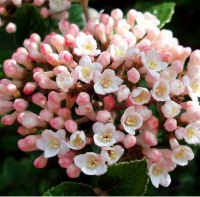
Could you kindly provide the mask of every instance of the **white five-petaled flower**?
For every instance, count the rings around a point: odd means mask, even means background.
[[[152,50],[150,51],[145,55],[147,56],[142,56],[142,62],[143,64],[150,74],[151,75],[156,77],[157,75],[158,77],[158,72],[164,70],[166,67],[167,69],[168,64],[167,63],[162,61],[162,55],[155,51]]]
[[[58,130],[56,133],[51,130],[47,130],[47,129],[42,132],[41,138],[38,139],[36,143],[37,148],[44,151],[44,156],[45,158],[49,158],[54,156],[58,154],[58,153],[62,153],[63,154],[69,152],[70,148],[67,146],[67,142],[65,140],[66,131],[63,129]]]
[[[103,151],[99,154],[98,154],[91,152],[86,152],[88,153],[78,155],[74,157],[74,162],[77,167],[81,169],[82,172],[88,175],[101,175],[107,172],[107,165],[105,164],[108,159],[108,154],[104,151]]]
[[[146,29],[154,28],[160,24],[160,21],[155,17],[157,16],[150,14],[152,13],[147,12],[143,13],[139,12],[137,12],[137,16],[136,19],[137,25],[142,27]]]
[[[157,188],[158,188],[160,184],[161,185],[165,187],[168,187],[171,182],[171,179],[165,164],[164,165],[164,161],[160,161],[162,162],[157,162],[152,164],[149,168],[149,171],[148,171],[152,184]]]
[[[73,133],[70,137],[70,139],[67,143],[67,144],[71,149],[78,150],[82,149],[85,145],[86,143],[86,139],[85,132],[83,131],[77,131]]]
[[[111,146],[115,144],[117,142],[119,142],[123,140],[125,136],[121,131],[116,131],[116,130],[115,126],[111,123],[104,124],[100,122],[97,122],[93,124],[92,128],[94,133],[95,133],[93,137],[94,138],[94,142],[97,146],[102,147],[107,146]]]
[[[92,35],[87,35],[84,33],[80,33],[80,35],[76,37],[76,42],[77,48],[74,48],[74,49],[73,53],[79,56],[87,55],[90,56],[95,56],[99,55],[101,51],[98,49],[97,48],[97,43],[95,39],[94,39]]]
[[[124,147],[123,149],[120,145],[116,145],[112,147],[102,147],[102,151],[103,151],[107,152],[108,156],[107,164],[110,165],[111,165],[117,162],[123,154],[124,152]]]
[[[120,85],[122,84],[123,80],[116,76],[114,70],[108,69],[107,69],[102,73],[98,72],[100,71],[95,71],[93,80],[95,84],[94,85],[94,89],[97,94],[101,94],[104,95],[108,93],[112,93],[117,91]]]
[[[70,74],[70,72],[66,70],[62,70],[57,76],[56,79],[57,86],[65,92],[68,92],[71,87],[76,83],[77,83],[78,77],[78,71],[72,71]]]
[[[185,141],[189,144],[199,144],[200,142],[200,123],[198,120],[197,122],[191,123],[186,126],[184,130],[184,137]]]
[[[128,107],[124,112],[124,113],[121,118],[121,123],[123,126],[125,131],[129,133],[130,134],[135,135],[135,130],[139,129],[142,125],[143,123],[143,119],[141,115],[134,110],[136,109],[132,106],[133,107]]]
[[[100,71],[101,73],[102,69],[102,65],[100,63],[96,62],[92,63],[92,62],[89,56],[83,55],[85,56],[82,56],[79,62],[79,65],[74,69],[78,71],[79,75],[79,79],[84,82],[86,83],[90,83],[90,82],[93,78],[93,72],[96,70]]]
[[[170,100],[169,94],[170,92],[170,87],[168,82],[164,80],[160,79],[162,80],[156,81],[153,85],[153,90],[152,88],[151,93],[153,97],[156,101],[165,101]]]

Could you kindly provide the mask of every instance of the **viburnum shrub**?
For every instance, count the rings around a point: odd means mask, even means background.
[[[36,168],[44,168],[54,156],[60,167],[66,169],[66,175],[73,181],[64,183],[45,193],[45,195],[141,195],[145,192],[148,176],[156,188],[160,186],[168,187],[171,183],[170,172],[179,166],[184,166],[195,157],[191,145],[200,144],[200,108],[198,100],[200,93],[200,50],[191,51],[190,47],[182,47],[169,29],[160,29],[168,20],[171,16],[174,4],[164,4],[171,7],[167,20],[159,21],[159,15],[155,15],[151,12],[141,12],[131,9],[125,14],[119,9],[113,9],[110,15],[102,11],[94,16],[87,12],[87,1],[81,0],[86,22],[81,30],[77,24],[70,23],[66,17],[58,22],[60,34],[53,31],[47,34],[43,40],[38,33],[32,33],[23,43],[10,58],[4,61],[3,68],[6,77],[0,80],[0,115],[2,115],[2,123],[9,126],[18,121],[19,126],[16,130],[22,137],[18,142],[19,149],[26,152],[36,151],[41,154],[32,162]],[[73,180],[81,175],[91,176],[95,175],[97,184],[93,187]],[[163,5],[153,8],[162,15]]]

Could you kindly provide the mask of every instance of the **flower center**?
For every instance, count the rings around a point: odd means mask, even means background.
[[[190,86],[193,92],[196,93],[200,92],[200,88],[199,84],[194,82],[194,84],[193,82]]]
[[[146,99],[146,93],[144,91],[142,92],[136,97],[135,96],[135,100],[137,103],[140,102],[147,100]]]
[[[185,151],[186,150],[182,149],[181,150],[174,154],[174,157],[178,159],[183,157],[185,153]]]
[[[79,137],[81,136],[77,134],[76,137],[72,142],[75,146],[79,146],[79,145],[83,144],[83,141],[81,137]]]
[[[159,84],[157,88],[155,90],[156,95],[158,96],[162,96],[166,94],[166,87],[163,85]]]
[[[149,69],[153,69],[157,68],[158,64],[154,61],[149,61],[148,63],[148,67]]]
[[[91,74],[91,69],[88,67],[84,67],[82,70],[82,74],[84,78],[88,79],[90,74]]]
[[[105,88],[111,87],[112,83],[110,78],[106,77],[104,77],[101,82],[102,87]]]
[[[49,142],[49,147],[56,149],[58,149],[60,145],[60,143],[57,139],[53,138],[55,139],[51,139]]]
[[[122,51],[118,48],[117,48],[115,52],[116,54],[117,55],[122,57],[123,55],[124,57],[124,52]]]
[[[163,172],[163,168],[160,166],[155,166],[153,169],[152,173],[156,176],[158,176]]]
[[[87,166],[90,168],[94,169],[95,168],[100,165],[99,164],[99,163],[95,157],[90,157],[88,160]]]
[[[104,142],[110,141],[112,137],[112,133],[108,132],[103,133],[101,136],[100,134],[100,139]]]
[[[110,161],[111,160],[116,158],[116,154],[113,150],[109,150],[108,152],[109,156]]]
[[[186,131],[186,136],[191,139],[193,136],[195,132],[196,131],[192,128],[188,128]]]
[[[92,51],[92,45],[88,44],[85,44],[83,48],[87,50]]]
[[[134,117],[128,117],[125,122],[126,125],[131,126],[135,126],[136,125],[136,121]]]

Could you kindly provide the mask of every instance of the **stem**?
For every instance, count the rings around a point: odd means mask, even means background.
[[[86,122],[90,120],[88,117],[84,116],[85,117],[82,117],[78,119],[75,120],[75,122],[79,125]]]
[[[88,21],[90,19],[88,9],[88,4],[89,0],[81,0],[80,3],[82,7],[83,11],[86,21]]]

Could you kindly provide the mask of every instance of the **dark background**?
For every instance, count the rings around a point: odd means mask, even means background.
[[[0,195],[27,196],[41,195],[51,187],[56,185],[63,181],[67,181],[68,179],[64,169],[62,169],[52,160],[49,162],[47,168],[43,169],[35,169],[32,163],[37,153],[31,154],[25,153],[17,149],[17,141],[21,138],[16,131],[17,126],[7,127],[0,125],[0,191]],[[180,44],[186,47],[190,47],[194,50],[200,48],[200,22],[199,18],[200,8],[200,1],[196,0],[178,0],[172,2],[176,2],[175,13],[170,23],[166,24],[163,28],[172,30],[174,37],[178,38]],[[171,185],[167,188],[160,186],[159,189],[155,189],[149,181],[146,195],[151,196],[200,196],[200,153],[198,150],[198,146],[194,147],[196,153],[195,160],[190,161],[188,165],[183,167],[179,166],[170,174],[172,179]],[[168,2],[170,1],[152,0],[141,1],[125,0],[90,0],[89,6],[95,8],[99,11],[103,8],[106,13],[110,14],[111,10],[115,8],[119,8],[126,12],[129,9],[133,8],[139,11],[144,11],[150,7],[164,2]]]

